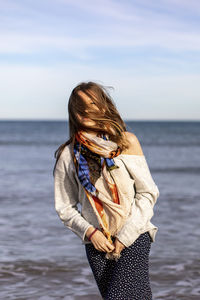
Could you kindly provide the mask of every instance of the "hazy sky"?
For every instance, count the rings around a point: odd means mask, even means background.
[[[140,120],[193,119],[200,120],[200,1],[192,0],[101,0],[0,0],[0,15],[1,19],[0,36],[0,92],[1,100],[0,119],[67,119],[67,105],[69,96],[73,87],[82,81],[92,80],[114,88],[110,93],[119,111],[124,119]]]

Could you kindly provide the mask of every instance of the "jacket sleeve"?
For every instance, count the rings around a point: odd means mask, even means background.
[[[85,220],[79,211],[77,205],[79,201],[78,196],[78,184],[73,173],[72,169],[71,162],[66,164],[61,154],[56,166],[54,176],[54,189],[55,209],[57,213],[64,225],[72,231],[83,240],[87,239],[85,235],[88,228],[92,225]]]
[[[120,232],[116,235],[121,242],[127,247],[131,245],[139,236],[147,227],[149,222],[154,214],[153,209],[159,195],[159,190],[152,177],[145,157],[144,155],[131,155],[131,157],[126,156],[123,160],[128,171],[130,175],[134,180],[134,184],[135,194],[130,214]]]

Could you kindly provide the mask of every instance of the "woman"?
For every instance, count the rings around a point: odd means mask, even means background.
[[[87,258],[102,297],[107,300],[118,299],[151,300],[152,295],[149,277],[149,267],[148,262],[151,244],[154,240],[158,228],[149,221],[153,215],[153,209],[159,194],[159,190],[152,177],[139,141],[135,134],[126,131],[126,127],[109,94],[105,87],[94,82],[82,82],[74,88],[70,96],[68,106],[70,139],[55,151],[56,162],[54,170],[55,208],[63,223],[71,230],[80,237],[85,247]],[[81,203],[81,213],[77,208],[77,203]]]

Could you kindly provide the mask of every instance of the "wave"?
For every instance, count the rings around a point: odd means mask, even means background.
[[[179,173],[196,174],[200,174],[200,167],[170,167],[154,168],[152,167],[150,168],[152,173]]]

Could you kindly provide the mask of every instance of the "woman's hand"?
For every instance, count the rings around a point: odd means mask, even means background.
[[[117,254],[120,254],[121,252],[125,247],[126,246],[122,243],[116,238],[115,239],[114,244],[115,250],[113,252]]]
[[[91,240],[91,241],[95,248],[100,251],[107,252],[112,252],[115,248],[107,239],[104,235],[100,230],[98,230],[92,235]],[[95,228],[93,228],[93,230],[90,228],[89,228],[86,234],[88,237]]]
[[[107,252],[111,252],[115,249],[113,245],[111,244],[100,230],[98,230],[92,235],[91,240],[91,241],[96,249],[100,251]]]

